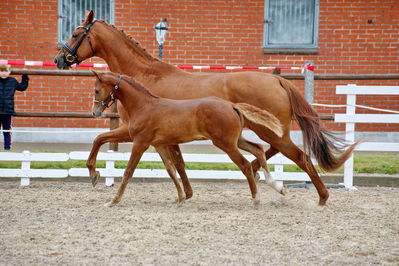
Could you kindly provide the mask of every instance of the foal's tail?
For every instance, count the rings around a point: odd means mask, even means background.
[[[276,134],[278,137],[282,137],[283,133],[283,130],[280,121],[272,114],[265,110],[260,109],[254,106],[244,103],[235,103],[234,102],[233,107],[241,115],[246,119],[254,123],[265,126],[266,127]]]
[[[316,112],[291,82],[278,76],[274,76],[279,80],[281,85],[287,92],[289,96],[294,118],[296,118],[303,133],[304,149],[307,154],[312,155],[316,158],[321,168],[326,171],[333,171],[339,168],[351,155],[358,142],[351,145],[347,144],[343,139],[337,137],[330,131],[322,127],[319,115]],[[334,154],[340,154],[340,157],[335,157]]]

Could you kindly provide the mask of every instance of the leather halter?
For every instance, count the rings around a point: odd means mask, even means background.
[[[88,37],[89,44],[92,51],[94,57],[94,50],[91,42],[90,33],[90,29],[94,24],[97,21],[95,20],[87,26],[78,26],[76,29],[82,28],[86,30],[85,31],[78,41],[74,48],[69,47],[67,43],[66,42],[62,43],[62,48],[68,51],[69,54],[67,56],[64,52],[63,54],[64,60],[70,64],[76,63],[78,66],[82,61],[78,61],[78,57],[76,53],[81,44],[86,36]]]
[[[108,108],[113,105],[116,100],[115,96],[114,98],[114,93],[118,90],[120,83],[122,79],[122,75],[119,75],[119,78],[117,82],[114,86],[114,88],[111,92],[104,100],[100,101],[98,100],[94,100],[94,103],[98,103],[106,108]],[[107,104],[107,103],[110,99],[111,100],[111,104]]]

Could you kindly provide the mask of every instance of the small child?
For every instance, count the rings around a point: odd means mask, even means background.
[[[11,130],[12,126],[12,117],[15,113],[14,106],[14,95],[16,90],[21,91],[25,91],[27,88],[29,83],[29,79],[27,75],[22,75],[22,82],[20,83],[14,78],[9,76],[11,72],[11,69],[9,65],[0,65],[0,126],[5,130]],[[4,150],[11,150],[11,132],[3,132],[4,138]]]

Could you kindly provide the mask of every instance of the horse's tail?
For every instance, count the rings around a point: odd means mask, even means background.
[[[233,108],[246,119],[254,123],[265,126],[266,127],[276,134],[277,136],[281,137],[283,134],[283,130],[280,121],[272,114],[265,110],[260,109],[254,106],[244,103],[234,103]]]
[[[320,167],[326,171],[333,171],[338,169],[351,155],[358,142],[351,145],[347,144],[344,140],[336,136],[331,132],[322,127],[319,115],[316,112],[291,82],[279,76],[274,76],[279,80],[281,85],[288,93],[294,118],[296,118],[303,133],[303,143],[306,154],[312,155],[316,158]],[[340,154],[340,157],[335,157],[334,154]]]

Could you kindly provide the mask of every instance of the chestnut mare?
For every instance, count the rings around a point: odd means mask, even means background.
[[[171,145],[193,141],[210,139],[213,144],[228,154],[231,159],[241,170],[247,178],[255,204],[259,203],[259,196],[253,174],[251,163],[239,152],[238,148],[245,150],[253,154],[259,161],[268,183],[279,192],[284,195],[284,190],[282,186],[278,186],[269,174],[264,151],[261,145],[247,141],[241,135],[244,124],[251,126],[256,124],[260,127],[264,127],[271,131],[278,136],[282,136],[282,130],[279,120],[273,115],[266,111],[244,103],[233,103],[214,97],[186,100],[176,100],[161,98],[153,95],[144,87],[132,78],[109,72],[103,74],[93,71],[96,77],[95,90],[95,98],[93,106],[93,114],[97,117],[101,116],[103,111],[113,99],[118,99],[122,104],[127,112],[129,118],[127,127],[130,136],[134,141],[130,158],[124,173],[122,182],[115,196],[108,206],[119,203],[129,180],[133,175],[135,169],[142,155],[150,145],[158,146]],[[184,199],[181,188],[174,175],[172,175],[178,194],[178,202]]]
[[[266,154],[267,159],[280,152],[292,160],[309,175],[318,192],[320,205],[324,205],[329,197],[329,193],[311,161],[310,156],[314,156],[323,170],[328,171],[333,171],[339,168],[352,153],[356,144],[346,145],[342,140],[337,138],[329,131],[322,127],[320,119],[318,115],[292,83],[285,79],[275,75],[249,71],[245,72],[205,74],[188,73],[170,64],[160,61],[145,51],[139,43],[121,31],[101,20],[93,20],[95,14],[90,10],[82,25],[77,28],[71,37],[59,52],[54,61],[59,69],[66,69],[73,64],[94,56],[98,56],[106,61],[111,71],[126,74],[133,77],[157,96],[173,99],[189,99],[214,96],[236,103],[241,102],[247,103],[272,113],[279,119],[283,129],[283,136],[279,136],[261,126],[253,125],[252,130],[263,140],[271,145]],[[100,145],[108,141],[121,142],[130,142],[126,121],[126,112],[122,106],[118,104],[118,111],[124,124],[117,129],[100,135],[93,145],[92,153],[88,161],[88,168],[92,167]],[[292,119],[296,119],[302,131],[304,140],[304,151],[298,148],[290,138],[290,128]],[[178,146],[168,147],[175,150],[171,154],[175,155],[175,162],[180,174],[184,166]],[[252,164],[254,173],[260,168],[260,162],[256,159]]]

